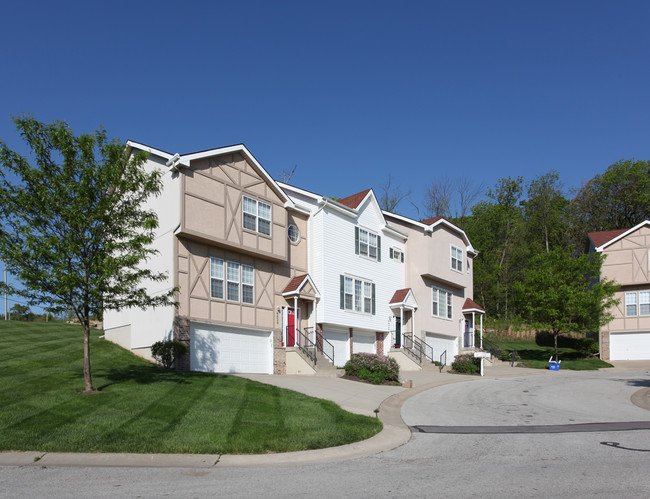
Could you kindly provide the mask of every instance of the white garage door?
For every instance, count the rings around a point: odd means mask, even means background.
[[[610,333],[610,360],[646,360],[650,359],[650,332],[645,331],[643,332],[632,332]]]
[[[376,349],[375,345],[376,335],[373,333],[365,333],[354,331],[353,334],[353,353],[376,353]]]
[[[426,333],[426,343],[433,348],[433,356],[434,360],[439,360],[442,353],[446,351],[446,362],[448,366],[454,361],[454,357],[458,354],[458,341],[457,337],[453,337],[431,333]]]
[[[323,337],[333,345],[334,349],[334,364],[338,367],[343,367],[350,357],[349,352],[349,331],[330,328],[324,328],[323,333]]]
[[[272,374],[273,359],[272,336],[271,332],[229,328],[221,326],[195,324],[191,325],[190,351],[191,370],[195,371],[229,373],[257,373]]]

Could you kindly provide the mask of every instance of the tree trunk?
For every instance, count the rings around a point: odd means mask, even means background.
[[[92,384],[91,372],[90,357],[90,327],[89,322],[87,319],[83,321],[84,335],[84,380],[85,386],[84,393],[92,393],[94,390]]]
[[[554,332],[554,348],[555,362],[558,362],[558,340],[559,332]]]

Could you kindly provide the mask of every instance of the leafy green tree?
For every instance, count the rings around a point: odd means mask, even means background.
[[[559,174],[554,170],[529,182],[527,188],[527,200],[523,202],[525,223],[528,243],[532,254],[544,251],[548,253],[550,249],[565,244],[567,225],[567,211],[569,201],[563,196],[559,180]]]
[[[489,314],[506,319],[516,311],[511,309],[511,287],[515,282],[522,266],[523,248],[522,240],[523,234],[523,211],[520,205],[520,200],[523,193],[523,178],[519,177],[513,179],[509,177],[500,179],[494,189],[488,189],[487,195],[492,200],[480,202],[473,207],[471,216],[456,221],[466,232],[474,247],[479,250],[479,255],[474,261],[475,294],[479,295]]]
[[[643,221],[650,218],[650,161],[621,160],[611,166],[601,175],[597,175],[580,188],[576,193],[570,205],[571,225],[571,241],[580,250],[584,251],[584,244],[585,236],[588,232],[630,228]]]
[[[24,321],[28,321],[31,315],[33,315],[30,310],[29,306],[17,303],[10,308],[11,315],[15,320]]]
[[[605,279],[597,280],[600,273],[602,258],[600,254],[584,255],[575,256],[572,247],[560,247],[545,253],[539,253],[531,259],[523,280],[515,284],[515,291],[524,320],[537,329],[550,331],[554,337],[555,351],[555,361],[558,362],[557,341],[559,335],[570,332],[583,333],[599,330],[601,326],[612,320],[611,308],[619,302],[614,297],[617,287],[613,282]]]
[[[90,317],[95,316],[101,319],[105,310],[118,310],[129,307],[166,306],[174,304],[174,290],[155,296],[149,296],[143,283],[163,281],[167,275],[146,269],[146,260],[156,252],[150,247],[158,224],[156,213],[144,209],[145,200],[161,191],[161,181],[159,172],[146,172],[143,166],[147,155],[129,155],[124,146],[117,141],[108,139],[103,129],[76,137],[66,123],[57,121],[51,124],[40,123],[30,116],[12,118],[14,123],[31,150],[31,161],[10,149],[0,141],[0,212],[2,223],[0,234],[0,255],[10,272],[18,277],[24,287],[10,290],[54,313],[72,310],[83,326],[84,346],[84,380],[86,393],[93,391],[90,363]]]

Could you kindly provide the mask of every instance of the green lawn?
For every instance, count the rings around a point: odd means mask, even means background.
[[[382,430],[379,420],[346,412],[334,403],[309,397],[295,392],[228,375],[172,371],[159,368],[100,338],[98,332],[92,333],[91,360],[94,385],[101,393],[83,396],[83,335],[81,327],[54,323],[9,322],[0,323],[0,449],[60,452],[199,453],[225,454],[281,452],[330,447],[368,438]]]
[[[547,369],[549,358],[554,355],[554,346],[540,345],[534,340],[510,338],[506,339],[500,339],[488,338],[504,350],[512,351],[516,349],[519,360],[519,365],[525,367],[543,369]],[[558,346],[558,357],[561,361],[561,369],[580,370],[594,370],[602,368],[613,367],[612,365],[595,357],[585,358],[576,350],[572,348]],[[561,345],[562,338],[561,337],[559,345]]]

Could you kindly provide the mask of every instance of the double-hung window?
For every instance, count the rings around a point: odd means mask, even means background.
[[[459,248],[451,245],[451,268],[461,273],[463,269],[463,251]]]
[[[341,299],[340,308],[344,310],[348,310],[368,314],[375,315],[375,284],[366,280],[358,278],[341,275]]]
[[[257,232],[261,234],[271,236],[271,207],[270,205],[243,195],[243,225],[246,229]]]
[[[211,298],[224,299],[224,260],[217,258],[211,258],[211,264],[210,268],[211,274],[211,281],[210,285],[211,287]]]
[[[381,261],[381,237],[374,233],[358,227],[355,227],[355,253],[377,261]]]
[[[240,302],[250,304],[254,304],[254,268],[251,266],[229,261],[225,261],[219,258],[211,258],[210,263],[210,294],[212,298],[231,301]],[[225,284],[225,297],[224,294],[224,282]]]
[[[625,294],[625,304],[626,316],[637,316],[637,292],[629,292]]]
[[[432,289],[432,316],[437,317],[451,319],[453,314],[452,305],[452,293],[449,291],[434,287]]]

